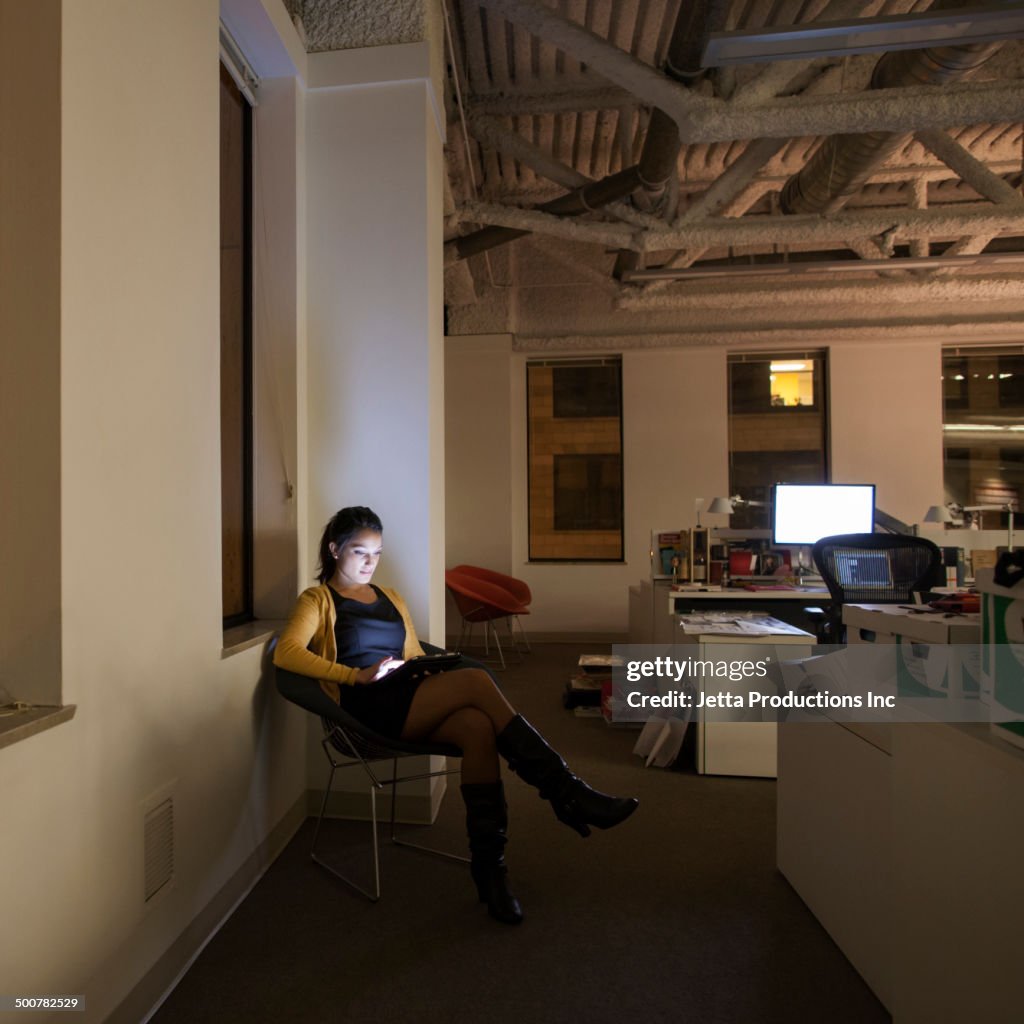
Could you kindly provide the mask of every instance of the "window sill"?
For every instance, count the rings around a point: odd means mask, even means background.
[[[282,629],[287,621],[283,619],[279,620],[263,619],[244,624],[224,631],[223,636],[222,659],[236,654],[255,646],[262,645]]]
[[[77,705],[60,706],[34,707],[0,718],[0,748],[8,746],[70,720],[75,716]]]

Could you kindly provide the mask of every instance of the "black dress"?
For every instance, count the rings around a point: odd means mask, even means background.
[[[406,637],[402,616],[386,594],[371,584],[377,599],[368,603],[346,598],[330,587],[336,610],[335,636],[338,662],[356,668],[364,668],[377,662],[386,656],[401,658]],[[342,708],[365,725],[384,736],[400,737],[413,697],[423,675],[403,666],[381,679],[368,684],[341,685],[339,703]]]

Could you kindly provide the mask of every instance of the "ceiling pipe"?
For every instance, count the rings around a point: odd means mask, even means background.
[[[642,188],[632,196],[632,204],[647,212],[663,213],[669,184],[677,168],[681,144],[679,128],[674,118],[656,106],[652,112],[638,165]],[[701,65],[701,56],[708,35],[712,17],[720,14],[721,3],[717,0],[698,0],[694,4],[681,3],[667,51],[663,72],[671,78],[692,89],[701,81],[705,73]],[[637,267],[639,261],[636,253],[624,249],[617,254],[612,276],[618,279]]]
[[[543,212],[565,216],[579,216],[625,198],[640,190],[644,198],[636,204],[642,210],[656,210],[663,204],[669,183],[676,166],[681,143],[677,124],[673,118],[656,107],[652,112],[640,157],[637,164],[533,208]],[[720,4],[722,0],[701,0],[696,4],[681,3],[669,46],[664,71],[675,80],[693,84],[701,77],[700,58],[707,32],[708,12],[713,4]],[[457,261],[525,236],[529,231],[491,226],[450,241],[446,246]],[[635,265],[631,254],[619,259]]]
[[[780,209],[786,214],[830,212],[839,208],[866,183],[873,170],[906,144],[911,136],[906,134],[876,131],[863,133],[827,136],[806,166],[787,181],[780,194]],[[970,78],[1002,46],[1000,42],[901,51],[885,54],[876,65],[868,88],[874,90],[901,86],[938,85]],[[954,5],[960,0],[939,1],[932,9]]]
[[[596,210],[629,195],[641,185],[638,164],[597,181],[592,182],[556,199],[529,209],[562,216],[576,216]],[[527,230],[491,226],[452,240],[446,243],[446,249],[459,261],[531,233]]]

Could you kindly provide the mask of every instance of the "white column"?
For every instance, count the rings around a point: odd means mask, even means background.
[[[420,633],[441,644],[444,636],[444,516],[442,208],[442,133],[430,84],[428,43],[311,55],[307,109],[308,259],[308,436],[309,550],[314,555],[322,526],[340,506],[370,505],[385,523],[385,554],[378,580],[401,589]]]
[[[941,371],[941,345],[887,342],[876,345],[832,345],[829,351],[831,442],[831,477],[835,483],[875,483],[877,507],[907,523],[919,522],[929,506],[943,501],[943,474]]]

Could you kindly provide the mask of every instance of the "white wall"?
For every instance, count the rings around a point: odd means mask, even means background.
[[[623,356],[623,391],[626,559],[625,565],[529,563],[527,538],[525,354],[510,351],[511,335],[448,338],[447,363],[450,382],[447,437],[449,506],[448,565],[463,561],[505,570],[528,581],[535,595],[526,628],[537,633],[625,633],[628,623],[628,588],[650,575],[649,540],[651,529],[689,528],[696,523],[694,500],[728,494],[727,349],[717,348],[627,350]],[[876,482],[878,506],[907,522],[917,522],[942,495],[941,347],[937,344],[830,345],[832,477],[836,482]],[[460,392],[476,387],[474,396],[452,405],[456,381]],[[493,496],[511,493],[508,517]],[[492,520],[471,513],[480,504],[491,510]],[[723,517],[704,516],[706,525],[727,526]],[[512,533],[508,556],[501,547],[506,529]],[[507,380],[510,399],[501,394]]]
[[[907,523],[919,523],[930,505],[942,503],[944,497],[941,374],[941,345],[937,343],[901,343],[890,341],[885,343],[829,346],[829,360],[832,481],[839,483],[875,483],[877,507]]]
[[[431,98],[426,43],[310,55],[307,105],[308,313],[306,400],[308,514],[305,527],[310,564],[300,566],[300,579],[309,584],[322,527],[341,506],[366,505],[380,515],[384,524],[384,554],[375,581],[397,587],[407,601],[421,639],[444,644],[444,410],[442,202],[443,140]],[[307,758],[310,787],[323,787],[324,765],[318,722],[311,718]],[[434,812],[444,791],[443,781],[405,786],[416,798],[428,794]],[[343,773],[337,785],[366,792],[364,782],[354,773]]]
[[[479,565],[506,573],[512,572],[511,532],[512,528],[511,415],[511,335],[506,335],[447,337],[445,376],[446,476],[449,483],[446,507],[446,560],[448,568],[462,563]],[[453,480],[462,482],[462,486],[452,486]]]
[[[343,505],[368,505],[385,523],[385,554],[377,579],[402,589],[419,630],[438,641],[443,638],[444,593],[440,557],[444,541],[443,392],[441,280],[441,142],[431,109],[426,80],[384,81],[335,88],[327,72],[347,83],[346,57],[362,68],[358,52],[310,56],[311,80],[318,84],[308,95],[309,310],[308,343],[309,518],[307,523],[312,555],[324,523]]]
[[[253,273],[254,529],[257,540],[254,553],[254,612],[258,618],[277,619],[286,617],[309,567],[299,560],[300,509],[305,507],[306,496],[300,485],[304,479],[300,463],[297,410],[304,408],[299,395],[299,361],[296,341],[305,335],[304,261],[299,259],[305,245],[304,90],[295,76],[261,80],[258,103],[253,113],[254,209],[253,222]]]
[[[61,567],[37,564],[35,592],[60,583],[63,699],[79,706],[73,721],[0,751],[0,814],[6,839],[0,851],[0,903],[9,926],[0,930],[0,990],[7,992],[75,992],[87,995],[86,1021],[103,1021],[304,796],[304,714],[271,698],[257,647],[222,659],[220,551],[217,0],[141,0],[64,3],[60,37],[63,93],[61,207]],[[171,786],[175,811],[175,881],[149,907],[143,903],[143,806],[151,794]]]
[[[507,571],[529,583],[534,597],[526,627],[535,633],[625,633],[628,623],[628,587],[650,574],[649,546],[651,530],[687,527],[695,522],[695,500],[727,493],[727,425],[723,403],[717,407],[708,396],[725,394],[726,353],[716,349],[628,351],[623,355],[623,401],[626,553],[624,564],[548,564],[528,562],[526,466],[526,354],[510,353],[501,336],[447,339],[448,500],[454,512],[449,516],[448,565],[467,562]],[[507,529],[512,536],[508,556],[502,553],[499,542]],[[472,396],[453,407],[452,396],[473,388]],[[510,495],[507,516],[493,495]],[[472,515],[481,504],[496,516],[495,524],[484,514]],[[502,418],[507,407],[509,419],[506,427]]]

